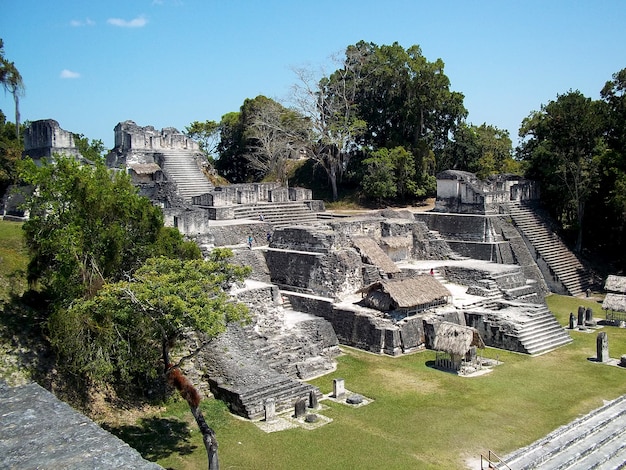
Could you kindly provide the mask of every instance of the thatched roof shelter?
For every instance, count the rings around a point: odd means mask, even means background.
[[[466,354],[472,346],[482,349],[486,347],[478,331],[474,328],[460,325],[449,322],[441,322],[433,326],[435,329],[435,335],[433,349],[454,355],[461,356]]]
[[[613,293],[626,294],[626,277],[622,276],[613,275],[609,275],[605,283],[605,290],[608,292]]]
[[[362,302],[364,304],[382,311],[422,309],[435,305],[450,303],[452,295],[437,279],[429,275],[421,275],[414,278],[381,280],[357,291],[366,295]]]
[[[603,302],[602,307],[605,310],[610,310],[618,312],[626,312],[626,295],[611,293],[607,293]]]
[[[369,263],[376,266],[387,274],[399,273],[401,270],[381,248],[375,240],[369,237],[351,237],[352,242],[361,255],[361,257]]]
[[[134,163],[127,166],[131,169],[138,175],[144,175],[153,174],[161,170],[160,166],[155,163],[144,163],[142,164],[138,163]]]

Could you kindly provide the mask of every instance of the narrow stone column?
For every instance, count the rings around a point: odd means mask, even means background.
[[[296,401],[295,406],[295,411],[294,415],[296,419],[303,416],[306,415],[306,405],[307,401],[305,398],[301,398]]]
[[[317,396],[314,390],[311,390],[309,393],[309,400],[308,407],[312,409],[317,409],[318,407],[318,401]]]
[[[608,336],[606,332],[600,332],[597,336],[597,361],[603,363],[608,362],[609,358],[608,340]]]
[[[264,404],[265,410],[265,421],[268,422],[274,421],[276,419],[275,400],[274,398],[270,398],[266,399]]]

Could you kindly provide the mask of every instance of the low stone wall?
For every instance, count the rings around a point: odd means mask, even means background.
[[[451,249],[460,255],[473,259],[498,262],[498,255],[503,247],[509,247],[507,242],[490,243],[448,240],[447,242]]]
[[[322,317],[328,321],[332,326],[340,343],[379,354],[386,354],[395,356],[422,348],[424,344],[424,335],[423,322],[420,316],[409,317],[397,322],[383,318],[374,311],[370,312],[359,307],[351,308],[343,306],[334,306],[329,299],[292,293],[283,291],[282,295],[287,298],[295,309]]]
[[[489,234],[488,218],[494,216],[476,215],[468,215],[452,213],[423,212],[414,214],[416,219],[424,221],[429,228],[440,233],[442,237],[448,240],[483,242],[492,241],[487,239]]]
[[[465,311],[465,317],[467,326],[473,327],[477,329],[486,346],[493,347],[516,352],[525,353],[527,352],[514,331],[512,325],[497,319],[494,315],[483,312],[479,312]]]
[[[317,295],[329,297],[340,297],[346,294],[351,294],[362,286],[361,260],[359,255],[353,250],[346,249],[336,251],[326,254],[277,250],[267,250],[266,255],[266,261],[274,283],[279,285],[292,286]]]

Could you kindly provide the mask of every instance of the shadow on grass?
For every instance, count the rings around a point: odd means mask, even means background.
[[[102,425],[104,429],[112,433],[138,451],[146,459],[154,462],[174,454],[187,455],[191,454],[198,446],[191,443],[191,434],[187,423],[174,418],[167,418],[151,417],[140,419],[136,425],[122,425],[118,426]]]

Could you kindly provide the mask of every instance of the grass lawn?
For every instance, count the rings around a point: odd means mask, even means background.
[[[24,291],[26,284],[24,280],[26,267],[28,262],[27,251],[23,241],[22,223],[0,220],[0,304],[3,300],[7,300],[11,292],[20,294]]]
[[[379,469],[464,469],[466,459],[477,459],[489,449],[502,456],[543,436],[556,428],[626,392],[626,370],[593,362],[587,359],[596,356],[596,333],[572,331],[573,343],[550,353],[534,357],[489,348],[484,355],[504,362],[488,374],[467,379],[428,367],[434,359],[434,351],[425,351],[398,358],[375,355],[345,347],[336,372],[310,382],[326,393],[332,391],[332,378],[344,378],[347,389],[373,399],[373,403],[356,409],[325,400],[323,414],[334,421],[314,430],[293,429],[267,434],[251,423],[231,416],[220,402],[209,400],[204,404],[208,420],[216,430],[220,445],[220,460],[222,469]],[[203,468],[206,459],[199,433],[183,403],[175,403],[137,427],[131,427],[133,438],[127,440],[147,457],[175,470]],[[598,318],[604,315],[598,302],[553,295],[548,298],[548,304],[562,325],[567,325],[570,311],[576,312],[578,305],[591,306]],[[626,330],[612,327],[604,327],[609,335],[610,356],[616,358],[626,353]],[[178,432],[161,437],[153,435],[156,423],[166,423],[169,430],[176,426]],[[129,429],[122,427],[112,430],[123,435]]]

